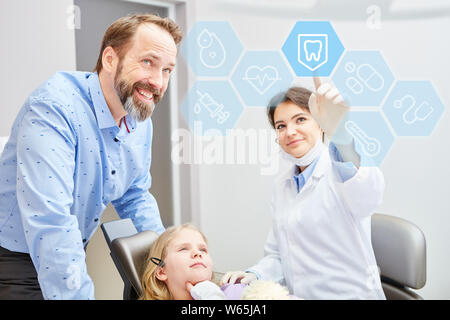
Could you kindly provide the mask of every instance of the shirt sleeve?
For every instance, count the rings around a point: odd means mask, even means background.
[[[26,240],[30,255],[38,274],[38,279],[44,299],[94,299],[94,285],[87,272],[82,237],[76,216],[71,214],[70,209],[73,203],[73,195],[74,184],[76,132],[73,123],[68,116],[68,112],[54,102],[40,99],[28,100],[27,109],[19,125],[17,149],[17,198]]]
[[[357,166],[359,167],[359,156],[353,156],[353,154],[358,154],[354,150],[352,146],[346,145],[340,145],[339,148],[332,142],[330,142],[329,147],[329,152],[332,165],[334,169],[337,173],[340,178],[341,182],[345,182],[355,176],[358,170]],[[352,154],[351,158],[356,160],[344,161],[341,154],[343,151],[348,154]]]
[[[153,131],[152,125],[150,120],[149,135],[149,146],[145,154],[141,155],[149,159],[148,164],[141,175],[136,179],[122,197],[111,202],[121,218],[130,218],[138,231],[152,230],[159,234],[165,231],[165,229],[162,223],[159,210],[156,199],[154,197],[149,191],[152,180],[150,172],[151,160],[151,146]]]
[[[366,166],[357,168],[353,161],[342,162],[341,150],[347,150],[347,154],[358,154],[354,147],[354,142],[344,147],[342,146],[338,149],[334,143],[330,142],[329,152],[333,168],[337,177],[337,181],[336,186],[338,191],[346,206],[355,217],[362,218],[372,215],[382,200],[385,186],[384,177],[380,169],[375,166]],[[355,155],[349,157],[355,159]]]
[[[125,193],[122,197],[112,202],[118,213],[121,218],[130,218],[133,222],[139,233],[145,230],[151,230],[161,234],[165,229],[162,223],[158,206],[156,200],[152,194],[150,194],[149,189],[151,185],[151,181],[150,170],[145,174],[136,180],[133,184]]]

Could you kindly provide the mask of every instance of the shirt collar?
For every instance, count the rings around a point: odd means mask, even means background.
[[[305,169],[302,173],[298,174],[296,165],[293,166],[284,177],[283,180],[289,181],[293,179],[293,177],[298,176],[302,174],[306,183],[307,179],[312,176],[319,179],[323,176],[327,169],[330,165],[330,158],[329,154],[328,147],[325,147],[319,157],[314,160],[312,164]]]
[[[87,80],[89,91],[92,101],[94,108],[94,110],[99,128],[101,129],[113,127],[117,125],[112,115],[104,97],[100,84],[97,72],[89,74]]]
[[[301,174],[302,175],[305,182],[307,181],[312,174],[317,163],[319,159],[319,157],[317,157],[307,168],[298,174],[297,173],[297,166],[293,169],[295,169],[294,173],[294,177],[300,178]]]

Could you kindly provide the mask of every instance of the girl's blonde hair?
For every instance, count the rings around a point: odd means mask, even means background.
[[[156,277],[156,272],[159,267],[149,259],[153,257],[161,259],[163,262],[167,255],[167,249],[169,244],[177,235],[181,230],[188,229],[194,230],[200,233],[206,244],[207,242],[206,238],[194,225],[186,223],[179,226],[174,226],[167,228],[165,232],[162,233],[153,244],[146,259],[144,272],[141,279],[142,293],[139,300],[172,300],[173,298],[165,283]]]

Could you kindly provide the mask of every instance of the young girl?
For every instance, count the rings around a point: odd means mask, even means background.
[[[203,281],[211,281],[213,276],[212,268],[213,264],[211,257],[209,255],[206,238],[197,228],[189,224],[171,227],[161,234],[152,246],[149,253],[142,279],[142,284],[143,292],[140,299],[145,300],[187,300],[192,299],[190,291],[191,286]]]
[[[257,281],[251,286],[247,286],[239,284],[229,284],[220,288],[213,280],[213,273],[212,269],[213,263],[208,251],[207,241],[205,237],[197,228],[190,224],[185,224],[175,227],[171,227],[161,234],[151,247],[141,282],[143,290],[140,300],[189,300],[194,299],[198,300],[253,299],[289,299],[288,291],[277,284],[269,282]]]
[[[272,203],[272,226],[264,248],[265,256],[254,266],[244,271],[229,272],[222,279],[222,283],[250,283],[256,279],[271,280],[286,284],[291,294],[307,299],[385,299],[371,243],[371,215],[381,201],[384,188],[383,175],[377,167],[362,167],[359,154],[355,150],[353,141],[340,123],[344,118],[348,109],[336,88],[321,83],[319,78],[315,78],[316,93],[296,86],[274,97],[268,107],[269,121],[276,132],[283,157],[292,163],[292,167],[276,181]],[[323,144],[324,133],[329,137],[330,143],[328,147]]]

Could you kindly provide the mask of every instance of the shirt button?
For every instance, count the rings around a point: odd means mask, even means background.
[[[112,170],[111,173],[113,176],[116,172],[116,170]]]
[[[84,243],[88,240],[85,239],[83,239],[83,243]]]
[[[116,138],[114,138],[114,141],[116,142],[120,141]]]

